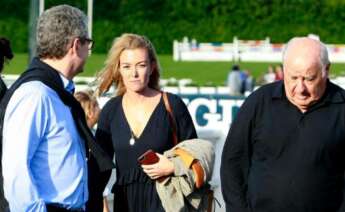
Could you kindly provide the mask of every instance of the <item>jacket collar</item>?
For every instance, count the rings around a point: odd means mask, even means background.
[[[35,57],[31,62],[27,71],[27,72],[35,70],[36,71],[43,71],[44,76],[47,77],[48,77],[53,80],[61,88],[65,89],[65,86],[62,80],[58,71],[49,65],[40,60],[38,57]]]

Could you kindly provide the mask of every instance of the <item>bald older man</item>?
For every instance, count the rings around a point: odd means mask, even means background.
[[[345,91],[328,80],[330,64],[325,45],[316,40],[304,37],[291,39],[285,49],[283,57],[284,80],[263,86],[246,99],[231,127],[224,146],[221,165],[221,179],[223,195],[228,212],[336,212],[345,211],[344,202],[345,139]]]

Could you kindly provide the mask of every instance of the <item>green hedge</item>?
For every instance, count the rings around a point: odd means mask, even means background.
[[[285,42],[293,36],[312,33],[320,35],[321,39],[327,43],[345,43],[345,0],[321,0],[317,1],[311,0],[229,0],[148,0],[103,0],[94,2],[94,13],[93,36],[96,42],[95,51],[101,53],[107,52],[114,38],[125,32],[144,34],[150,38],[156,47],[158,54],[172,54],[172,43],[174,39],[180,40],[185,36],[196,39],[200,42],[232,42],[234,35],[241,39],[264,39],[269,36],[272,42]],[[0,35],[8,36],[12,40],[15,51],[27,51],[27,33],[28,10],[22,8],[29,8],[29,1],[21,0],[10,0],[4,1],[0,0],[3,8],[0,18]],[[63,3],[74,5],[86,11],[87,5],[87,0],[46,0],[46,8]],[[18,8],[18,4],[23,5]]]
[[[27,52],[28,45],[27,40],[28,36],[28,32],[27,23],[21,20],[17,19],[13,17],[9,17],[11,18],[6,18],[0,19],[0,35],[9,38],[11,41],[11,45],[13,49],[14,52]]]

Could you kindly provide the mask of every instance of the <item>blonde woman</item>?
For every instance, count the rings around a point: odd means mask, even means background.
[[[124,34],[120,37],[116,38],[109,52],[105,67],[98,77],[100,94],[105,93],[114,84],[116,88],[116,96],[107,102],[101,112],[95,137],[112,158],[115,152],[117,180],[112,190],[114,194],[114,211],[164,211],[155,187],[155,180],[161,177],[174,174],[174,164],[161,154],[174,146],[169,118],[159,86],[159,76],[160,68],[154,48],[150,41],[144,36],[133,34]],[[196,138],[196,132],[190,115],[185,104],[177,95],[167,94],[176,122],[178,140],[182,141],[187,139]],[[89,211],[96,211],[100,209],[101,193],[109,178],[110,172],[97,175],[95,171],[90,171],[95,176],[89,176],[100,180],[91,180]],[[159,155],[159,161],[152,165],[140,165],[136,159],[150,148]]]

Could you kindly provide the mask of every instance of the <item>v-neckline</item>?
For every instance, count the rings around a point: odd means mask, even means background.
[[[123,119],[124,119],[130,134],[130,136],[134,136],[135,140],[140,140],[147,130],[148,126],[149,126],[151,121],[152,121],[152,118],[158,109],[159,106],[161,105],[163,96],[161,95],[160,99],[158,103],[155,107],[150,116],[145,126],[140,134],[141,135],[135,135],[133,132],[129,122],[126,116],[123,105],[122,100],[123,102],[123,97],[122,95],[121,102],[121,108]]]

